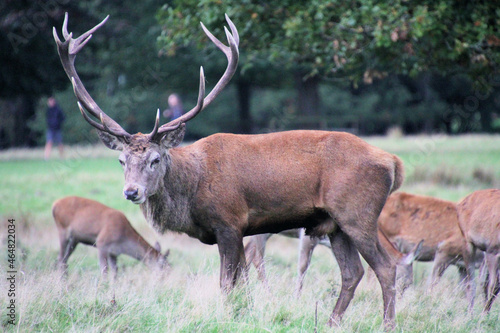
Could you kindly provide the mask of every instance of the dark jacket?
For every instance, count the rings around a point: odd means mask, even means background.
[[[53,130],[60,130],[63,122],[64,122],[65,117],[61,109],[58,105],[53,106],[55,107],[51,107],[47,108],[46,116],[48,129]]]

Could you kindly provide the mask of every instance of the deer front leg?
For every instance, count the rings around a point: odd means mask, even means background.
[[[63,236],[61,236],[60,241],[60,252],[58,258],[58,264],[59,268],[65,276],[68,272],[68,267],[67,262],[69,257],[73,252],[75,250],[76,246],[79,243],[72,237],[66,238]]]
[[[489,253],[485,253],[484,261],[485,261],[487,268],[487,275],[484,284],[485,297],[486,303],[485,302],[484,312],[488,313],[490,310],[493,302],[497,296],[500,291],[499,268],[499,259],[495,254]]]
[[[467,298],[468,298],[469,302],[468,310],[471,315],[473,310],[474,305],[476,285],[475,282],[475,260],[474,260],[476,253],[476,249],[473,245],[469,244],[469,248],[465,252],[464,256],[464,260],[466,272],[466,276],[464,282],[465,282]]]
[[[246,245],[244,249],[245,253],[246,261],[253,264],[257,271],[258,279],[267,285],[267,281],[266,277],[264,257],[266,243],[269,238],[272,234],[260,234],[249,237],[251,238]]]
[[[246,278],[247,270],[244,249],[241,233],[237,231],[225,228],[217,233],[217,242],[221,261],[220,278],[220,286],[224,293],[230,292],[234,287],[242,272]]]
[[[112,254],[108,254],[108,262],[112,272],[112,277],[113,281],[115,281],[117,277],[117,268],[118,270],[117,263],[117,256]]]
[[[447,254],[442,251],[438,250],[435,256],[432,273],[431,276],[430,281],[430,285],[432,286],[436,285],[438,281],[442,276],[444,272],[449,266],[450,265],[453,258],[450,258]]]
[[[108,268],[108,252],[103,249],[98,249],[99,253],[99,262],[101,274],[104,278],[105,277],[107,276]]]

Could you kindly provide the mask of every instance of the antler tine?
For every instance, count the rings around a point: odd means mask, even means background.
[[[230,80],[234,74],[236,70],[239,58],[239,52],[238,48],[239,42],[239,36],[236,28],[232,22],[226,14],[226,19],[229,25],[234,36],[224,27],[229,46],[225,45],[221,42],[201,23],[202,28],[207,36],[226,56],[228,60],[228,65],[223,75],[216,85],[205,99],[204,103],[206,108],[220,93]]]
[[[149,135],[149,139],[152,140],[156,135],[158,131],[160,118],[160,108],[159,110],[158,108],[156,117],[155,122],[155,124],[153,130]]]
[[[131,135],[127,132],[102,111],[92,99],[88,100],[81,90],[77,89],[77,85],[75,77],[72,77],[71,80],[73,87],[74,93],[77,98],[79,107],[83,104],[85,109],[88,110],[88,105],[93,105],[94,109],[99,111],[99,115],[97,117],[101,122],[103,126],[102,127],[96,127],[94,123],[91,123],[87,120],[89,119],[93,120],[84,112],[84,118],[93,126],[99,129],[107,132],[112,135],[126,138]],[[96,115],[89,111],[92,115],[96,116]],[[106,124],[107,122],[111,124],[111,126]]]
[[[226,21],[227,21],[229,26],[231,30],[232,35],[235,41],[235,43],[238,47],[239,45],[240,40],[239,38],[239,34],[234,24],[227,14],[225,14]]]
[[[84,119],[91,125],[101,131],[107,132],[108,133],[114,136],[121,137],[122,137],[126,140],[128,140],[128,136],[121,132],[117,132],[109,128],[103,120],[103,116],[102,112],[100,115],[100,119],[101,123],[99,123],[90,118],[87,114],[87,113],[81,103],[78,100],[77,104]]]
[[[227,84],[235,73],[237,66],[239,57],[239,53],[238,46],[234,38],[229,32],[226,27],[224,27],[227,38],[229,43],[229,47],[228,47],[221,43],[225,48],[220,48],[225,54],[228,60],[228,66],[225,71],[222,77],[210,93],[205,99],[205,105],[207,106],[217,97]]]
[[[239,52],[238,48],[239,42],[239,35],[235,26],[226,13],[225,17],[231,30],[231,33],[225,26],[224,28],[229,46],[225,45],[221,42],[200,22],[202,28],[209,39],[225,54],[228,61],[227,67],[224,73],[210,93],[203,100],[204,94],[204,83],[203,68],[200,69],[200,87],[197,105],[191,110],[179,118],[173,120],[166,124],[162,125],[158,131],[158,135],[179,127],[182,122],[186,122],[193,118],[201,111],[209,105],[220,93],[229,82],[236,70],[239,58]],[[203,84],[203,94],[202,91],[202,82]]]
[[[53,29],[53,33],[62,65],[67,75],[73,84],[73,88],[81,109],[85,109],[94,117],[101,120],[103,126],[96,126],[97,122],[95,121],[90,122],[91,118],[84,112],[82,112],[85,120],[98,129],[103,130],[113,135],[125,138],[130,137],[130,134],[123,129],[118,123],[102,111],[87,91],[78,75],[74,65],[76,55],[86,44],[91,38],[93,33],[103,25],[109,17],[109,15],[97,25],[77,38],[72,38],[72,33],[68,33],[68,15],[66,12],[62,30],[64,41],[60,40],[55,27]]]
[[[63,36],[66,41],[69,38],[71,38],[71,36],[68,32],[67,26],[68,20],[68,14],[66,11],[64,18],[62,30]],[[55,32],[55,28],[54,26],[54,30]]]
[[[88,116],[84,109],[79,101],[77,101],[77,104],[82,115],[87,122],[91,125],[99,130],[103,131],[107,131],[106,130],[102,124],[95,121]]]
[[[89,30],[81,35],[80,37],[76,38],[75,44],[81,44],[81,46],[85,45],[86,42],[91,38],[93,33],[106,23],[109,18],[109,15],[107,15],[101,22],[94,27]],[[83,44],[82,41],[82,40],[84,40]],[[80,50],[79,48],[77,52]]]

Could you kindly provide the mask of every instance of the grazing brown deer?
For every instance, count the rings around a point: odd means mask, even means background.
[[[400,252],[406,253],[421,240],[424,240],[422,250],[416,260],[424,262],[434,261],[430,282],[434,283],[442,276],[447,267],[452,264],[457,266],[462,281],[465,276],[464,254],[466,250],[466,242],[459,226],[457,208],[454,202],[426,196],[417,195],[401,192],[396,192],[389,197],[380,215],[378,222],[381,229]],[[474,262],[478,263],[482,262],[482,256],[478,255]]]
[[[149,266],[162,268],[168,266],[167,259],[169,252],[162,256],[160,245],[157,241],[155,247],[151,247],[132,226],[123,213],[93,200],[74,196],[68,196],[55,201],[52,207],[52,213],[59,233],[60,243],[60,251],[58,259],[58,265],[63,272],[67,274],[67,260],[79,243],[94,246],[98,249],[101,273],[106,275],[109,265],[116,277],[117,269],[117,255],[125,254],[144,262]]]
[[[467,290],[469,301],[469,311],[473,310],[476,286],[474,280],[475,267],[474,262],[475,254],[478,249],[485,252],[485,262],[487,270],[487,277],[484,283],[485,302],[484,312],[489,312],[493,302],[500,291],[500,189],[489,189],[476,191],[464,198],[458,205],[459,224],[468,244],[467,255],[465,259],[466,264],[467,282]]]
[[[299,239],[298,276],[295,291],[297,297],[302,292],[304,278],[311,261],[313,251],[317,245],[321,244],[331,249],[331,244],[328,237],[311,237],[305,234],[305,229],[292,229],[278,233],[281,235]],[[401,292],[408,288],[412,283],[412,263],[419,255],[423,241],[420,241],[412,250],[405,254],[399,252],[391,242],[387,238],[384,233],[379,230],[378,233],[379,239],[382,245],[392,257],[396,260],[397,266],[397,274],[398,286]],[[254,265],[257,271],[258,279],[262,281],[267,285],[264,257],[266,242],[273,234],[268,233],[251,236],[245,246],[245,250],[246,260]]]
[[[62,64],[73,85],[82,116],[97,129],[102,142],[109,148],[121,151],[119,159],[124,169],[125,181],[124,194],[127,199],[140,206],[148,222],[160,232],[171,230],[184,233],[206,244],[218,244],[221,262],[220,283],[224,291],[230,290],[246,268],[245,257],[242,240],[244,236],[304,227],[311,236],[328,235],[342,273],[342,286],[339,297],[329,321],[330,325],[339,321],[344,313],[363,274],[363,270],[358,251],[375,271],[382,288],[384,307],[384,322],[388,328],[394,326],[395,310],[395,262],[381,245],[377,236],[377,219],[388,195],[402,184],[404,175],[402,162],[399,158],[369,144],[357,137],[348,133],[317,131],[295,131],[258,135],[215,134],[184,147],[177,147],[183,139],[186,123],[212,102],[230,80],[237,68],[239,36],[235,27],[226,15],[231,32],[225,29],[229,46],[224,45],[202,25],[206,34],[227,57],[228,65],[223,75],[208,96],[204,98],[204,77],[201,69],[198,102],[196,106],[181,117],[159,127],[159,113],[152,132],[148,134],[130,134],[102,111],[88,93],[78,76],[74,63],[76,55],[90,39],[92,33],[104,24],[105,20],[89,31],[75,39],[67,32],[67,15],[63,25],[63,43],[54,28],[54,34]]]

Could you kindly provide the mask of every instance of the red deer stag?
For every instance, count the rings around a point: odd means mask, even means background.
[[[298,276],[295,291],[297,297],[302,292],[304,278],[311,261],[313,251],[318,244],[323,245],[331,249],[331,244],[328,237],[311,237],[305,234],[305,229],[292,229],[278,233],[281,235],[293,238],[298,238],[300,241],[299,246],[298,271]],[[412,272],[412,263],[419,254],[423,241],[419,242],[411,251],[406,254],[400,253],[380,230],[378,232],[379,239],[382,245],[397,263],[397,278],[399,287],[402,293],[412,282],[412,278],[406,272]],[[270,233],[251,236],[245,246],[246,261],[253,263],[257,270],[258,275],[258,279],[263,281],[267,286],[264,257],[266,242],[274,234],[268,234]]]
[[[474,281],[475,266],[474,260],[477,249],[485,253],[485,262],[487,270],[487,277],[484,283],[484,289],[486,301],[484,312],[489,312],[493,302],[500,291],[500,189],[489,189],[476,191],[464,198],[458,205],[459,224],[468,244],[467,258],[465,257],[467,274],[467,291],[469,299],[469,311],[472,311],[474,305],[475,291],[476,287]]]
[[[384,307],[384,321],[387,327],[394,326],[395,310],[395,264],[379,242],[377,235],[377,218],[389,194],[401,186],[404,177],[403,166],[399,158],[367,143],[355,136],[347,133],[316,131],[294,131],[257,135],[214,134],[185,147],[177,147],[183,139],[186,123],[212,102],[230,80],[237,68],[239,36],[236,28],[226,15],[231,32],[225,29],[229,46],[224,45],[201,24],[209,39],[227,56],[229,66],[208,96],[204,98],[204,76],[201,68],[198,104],[181,117],[159,127],[159,113],[151,133],[131,135],[102,111],[88,93],[78,76],[74,64],[75,56],[89,40],[93,32],[103,25],[104,21],[75,40],[67,30],[67,16],[63,25],[64,42],[60,41],[54,28],[54,34],[63,66],[74,87],[74,91],[83,117],[98,130],[99,136],[107,147],[121,151],[119,159],[124,168],[125,182],[123,193],[127,199],[140,206],[147,220],[160,232],[171,230],[184,233],[206,244],[218,244],[221,262],[220,283],[224,291],[230,290],[246,268],[245,257],[242,240],[244,236],[304,227],[311,236],[329,236],[342,273],[342,286],[339,297],[329,321],[330,325],[339,321],[344,313],[363,274],[363,270],[358,251],[375,271],[382,288]],[[87,112],[99,120],[91,119]]]
[[[137,233],[123,213],[93,200],[74,196],[68,196],[55,201],[52,207],[52,212],[58,231],[61,245],[58,260],[59,268],[67,274],[67,260],[79,243],[97,247],[99,254],[100,273],[107,274],[108,264],[116,277],[117,269],[117,255],[126,254],[138,260],[144,261],[148,266],[162,268],[167,266],[167,258],[169,251],[164,255],[160,254],[160,245],[158,241],[153,248]]]

